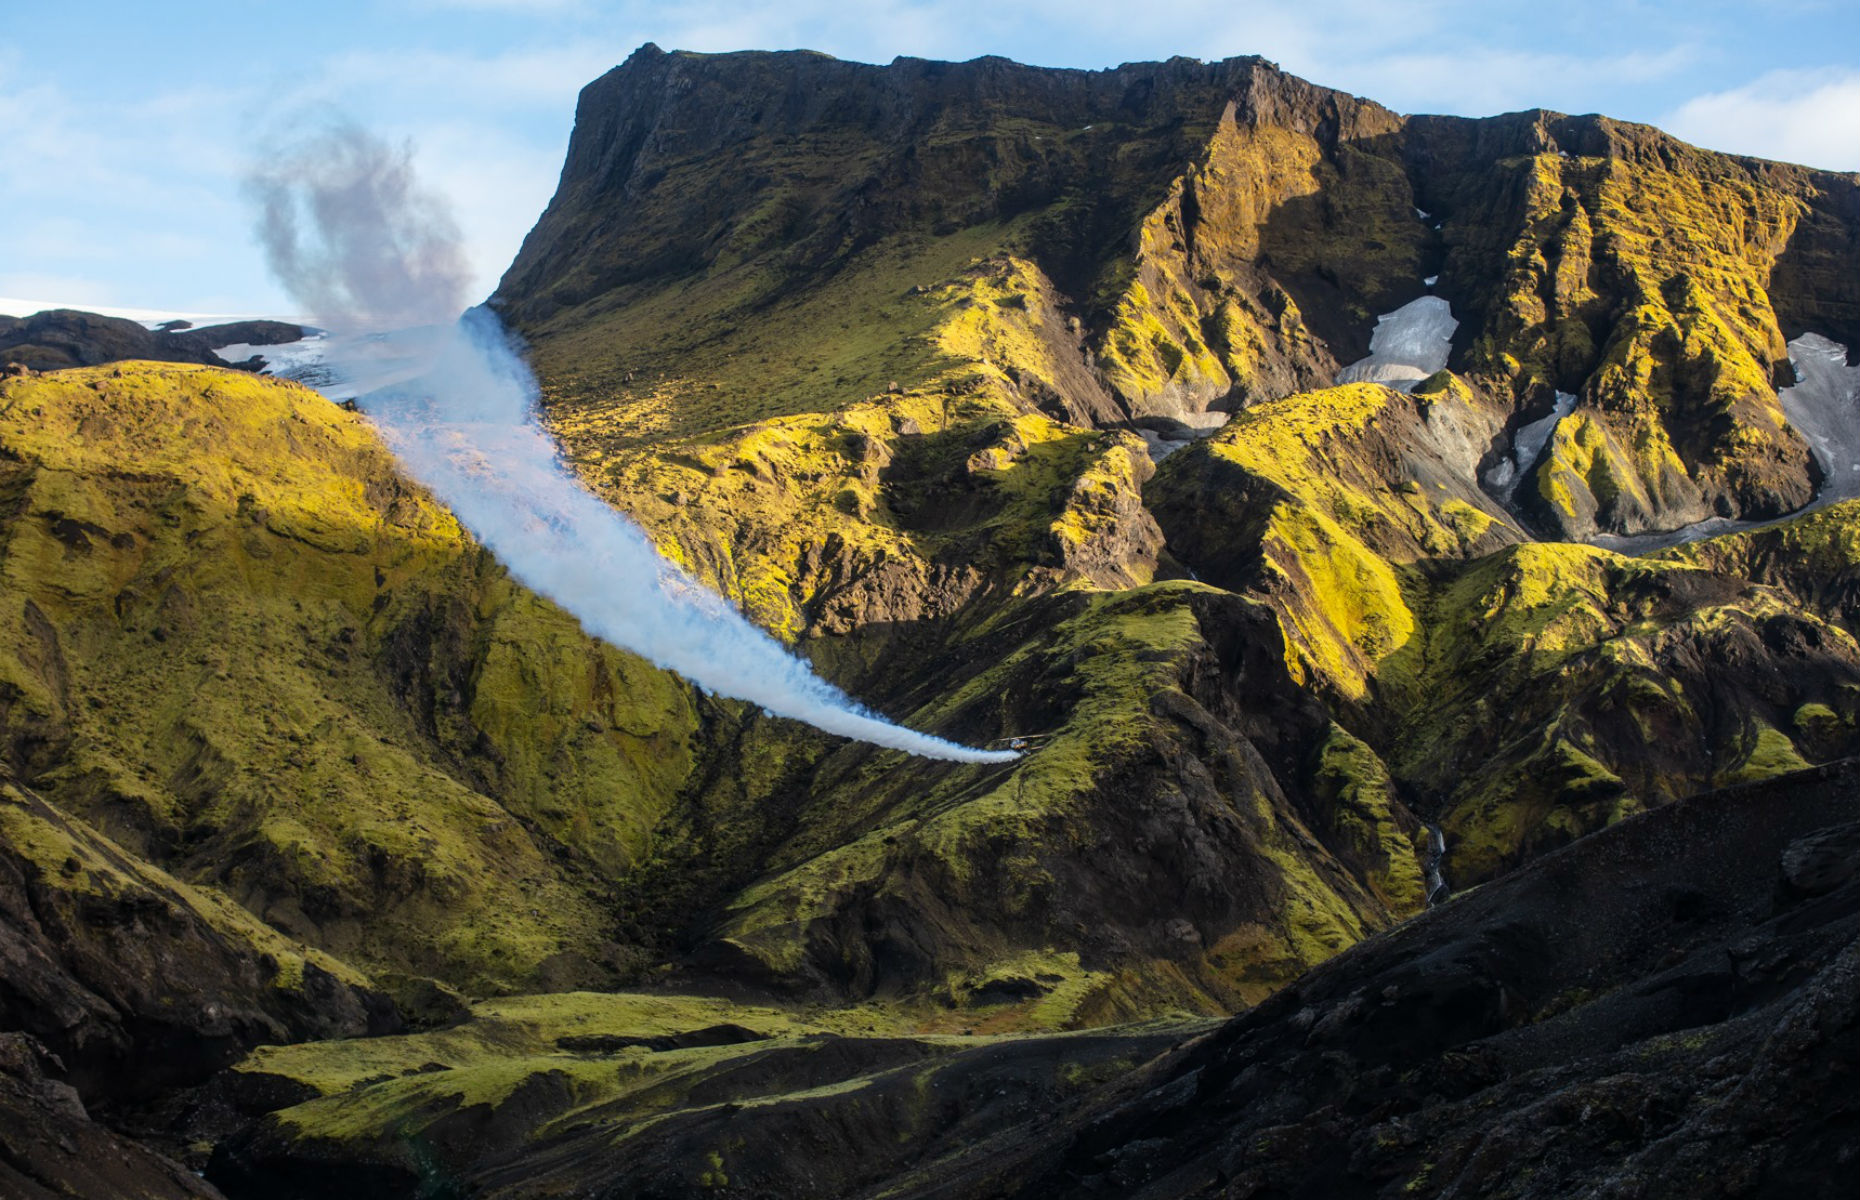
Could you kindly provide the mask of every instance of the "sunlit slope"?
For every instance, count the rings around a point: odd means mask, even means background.
[[[362,421],[305,388],[209,369],[128,363],[0,384],[0,473],[7,504],[0,564],[6,752],[22,775],[53,800],[188,879],[215,883],[274,926],[364,964],[439,976],[474,990],[598,976],[613,916],[598,900],[649,844],[649,833],[689,770],[698,718],[687,688],[634,658],[592,644],[563,613],[512,584],[439,507],[406,483]]]
[[[1467,456],[1487,416],[1461,381],[1442,372],[1411,395],[1355,384],[1254,406],[1219,434],[1166,460],[1145,493],[1175,556],[1209,582],[1263,599],[1284,631],[1288,668],[1379,754],[1404,801],[1445,827],[1450,879],[1477,882],[1646,806],[1860,751],[1860,642],[1855,642],[1851,593],[1857,505],[1840,505],[1769,530],[1706,542],[1653,559],[1629,558],[1586,545],[1530,542],[1469,480]]]
[[[1852,670],[1844,632],[1726,568],[1709,579],[1654,573],[1585,550],[1493,553],[1512,542],[1681,525],[1713,512],[1777,516],[1812,496],[1816,470],[1774,398],[1788,374],[1782,341],[1808,328],[1855,339],[1854,178],[1696,150],[1647,127],[1538,112],[1481,120],[1400,116],[1245,59],[1056,73],[999,61],[866,67],[809,55],[694,55],[647,48],[585,90],[562,187],[493,300],[531,337],[553,425],[582,473],[678,556],[835,672],[881,696],[924,698],[937,661],[1026,596],[1058,589],[1113,590],[1185,574],[1262,599],[1276,614],[1290,676],[1321,695],[1410,807],[1449,825],[1449,861],[1467,881],[1633,809],[1737,776],[1842,752],[1848,736],[1803,735],[1794,713],[1832,705]],[[1375,317],[1427,291],[1448,300],[1461,323],[1450,366],[1410,399],[1375,387],[1327,389],[1339,366],[1364,354]],[[1508,508],[1479,483],[1560,389],[1577,398]],[[1152,470],[1131,432],[1176,437],[1245,409],[1217,438]],[[1546,606],[1597,618],[1534,629]],[[1486,715],[1460,711],[1452,697],[1491,697]]]
[[[305,388],[208,369],[133,363],[10,381],[4,386],[6,678],[8,752],[21,775],[55,802],[181,878],[218,887],[273,927],[385,977],[428,976],[472,994],[636,979],[661,964],[831,999],[979,1009],[1007,1027],[1050,1026],[1247,1002],[1421,903],[1414,821],[1372,777],[1367,788],[1337,775],[1352,743],[1296,691],[1271,620],[1233,597],[1187,583],[1019,600],[982,576],[1005,607],[972,613],[957,636],[826,639],[823,665],[887,677],[871,697],[913,725],[977,742],[1028,732],[1048,735],[1034,754],[1004,768],[953,767],[874,750],[697,698],[675,678],[585,638],[567,616],[512,583],[427,496],[403,481],[364,423]],[[1058,573],[1092,528],[1049,495],[1020,474],[1066,479],[1083,453],[1124,464],[1102,486],[1135,498],[1142,452],[1119,439],[1024,414],[979,449],[921,434],[929,454],[977,457],[976,486],[1005,496],[997,536],[1048,540]],[[1112,556],[1113,584],[1136,582],[1126,560]]]
[[[1580,395],[1577,416],[1560,427],[1550,456],[1527,492],[1534,516],[1560,536],[1673,527],[1713,513],[1773,518],[1808,501],[1813,481],[1805,443],[1783,418],[1774,390],[1793,381],[1784,342],[1815,331],[1852,347],[1860,343],[1860,312],[1852,279],[1860,270],[1856,177],[1700,151],[1654,129],[1601,118],[1534,112],[1481,121],[1417,117],[1408,128],[1412,156],[1425,163],[1421,203],[1443,223],[1442,290],[1476,322],[1457,365],[1476,380],[1524,400],[1553,388]]]

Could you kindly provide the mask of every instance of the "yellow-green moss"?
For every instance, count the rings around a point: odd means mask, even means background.
[[[1394,785],[1383,762],[1366,743],[1333,723],[1328,737],[1321,746],[1313,786],[1318,797],[1332,805],[1331,829],[1367,867],[1368,884],[1393,914],[1406,915],[1419,911],[1428,899],[1419,850],[1413,837],[1397,823]]]
[[[229,944],[268,957],[273,967],[271,986],[290,993],[303,990],[306,963],[342,983],[366,988],[369,980],[347,963],[284,936],[235,904],[215,887],[191,885],[148,863],[109,839],[47,804],[31,801],[11,784],[0,784],[0,843],[37,867],[36,886],[50,892],[132,903],[152,896],[162,903],[178,905]]]
[[[1752,782],[1808,768],[1811,764],[1799,754],[1794,743],[1787,735],[1771,726],[1759,724],[1749,745],[1748,752],[1738,764],[1724,775],[1723,782],[1728,785]]]
[[[34,784],[81,816],[96,811],[154,841],[210,842],[191,878],[222,887],[269,921],[371,967],[398,967],[481,991],[506,989],[562,954],[592,960],[603,952],[600,912],[584,880],[537,839],[556,836],[607,872],[622,872],[648,850],[649,834],[691,768],[695,710],[683,684],[583,635],[569,616],[511,583],[441,508],[405,481],[365,423],[303,387],[229,371],[159,364],[123,364],[0,383],[0,442],[19,503],[5,523],[0,565],[0,678],[19,689],[21,717],[48,723],[68,745],[59,767]]]

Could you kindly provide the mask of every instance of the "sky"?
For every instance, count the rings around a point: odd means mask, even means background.
[[[57,5],[0,1],[0,298],[213,315],[290,315],[292,306],[265,271],[240,180],[282,118],[335,108],[412,152],[421,176],[454,203],[472,261],[475,296],[488,295],[554,190],[580,88],[649,40],[668,50],[808,49],[881,64],[901,55],[960,60],[990,53],[1047,66],[1102,68],[1145,59],[1260,54],[1316,82],[1370,97],[1399,111],[1483,115],[1539,107],[1653,123],[1705,147],[1860,172],[1860,4],[1853,0],[1531,0],[1017,0],[685,0],[322,0],[314,4],[94,0]]]

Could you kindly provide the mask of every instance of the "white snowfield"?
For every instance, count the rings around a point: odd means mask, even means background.
[[[314,386],[332,377],[326,363],[328,352],[328,336],[319,332],[296,342],[270,345],[234,344],[219,348],[213,353],[229,363],[244,363],[256,354],[266,361],[265,374],[296,380]]]
[[[1573,411],[1576,401],[1575,394],[1556,392],[1552,412],[1523,426],[1514,434],[1512,453],[1486,472],[1484,482],[1506,505],[1511,502],[1520,484],[1534,466],[1549,442],[1558,424]]]
[[[321,331],[296,342],[267,346],[241,344],[224,347],[214,353],[229,363],[242,363],[256,353],[267,361],[262,374],[295,380],[316,388],[332,401],[346,401],[419,376],[429,368],[435,345],[448,331],[432,327],[417,327],[379,334],[337,339]],[[340,360],[340,372],[332,367]]]
[[[1446,300],[1435,296],[1423,296],[1393,312],[1380,316],[1372,333],[1369,356],[1344,368],[1337,377],[1337,383],[1366,382],[1380,383],[1405,392],[1446,366],[1452,336],[1458,325]]]
[[[1860,365],[1848,366],[1846,347],[1818,334],[1806,333],[1788,344],[1798,383],[1779,392],[1779,399],[1788,419],[1810,446],[1825,476],[1817,497],[1818,504],[1860,497]]]
[[[157,309],[149,309],[40,299],[0,297],[0,313],[21,318],[45,311],[67,309],[132,320],[152,329],[168,321],[185,320],[198,327],[262,318],[246,313],[186,313]],[[275,319],[301,324],[301,319],[290,317],[280,317]]]

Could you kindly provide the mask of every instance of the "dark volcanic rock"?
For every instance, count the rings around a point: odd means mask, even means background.
[[[286,344],[302,340],[309,332],[305,327],[291,323],[269,320],[248,320],[198,328],[190,331],[191,338],[215,350],[231,345],[240,344],[267,346]]]
[[[1847,1196],[1860,1154],[1860,891],[1852,855],[1860,798],[1860,763],[1851,762],[1681,802],[1612,827],[1342,954],[1231,1022],[960,1045],[928,1038],[780,1038],[716,1061],[688,1060],[678,1084],[583,1108],[563,1071],[538,1071],[501,1101],[455,1109],[455,1097],[359,1135],[334,1099],[261,1124],[223,1146],[211,1176],[234,1196],[396,1195],[420,1185],[463,1196],[675,1197],[705,1188],[739,1196],[1130,1197],[1610,1196],[1615,1197]],[[637,1051],[588,1045],[580,1053]]]
[[[1860,766],[1852,762],[1686,801],[1607,830],[1333,960],[1217,1034],[1166,1058],[1029,1151],[922,1189],[917,1195],[1347,1197],[1376,1195],[1702,1197],[1847,1195],[1860,1161],[1860,897],[1852,863],[1854,819],[1860,812]]]
[[[85,1200],[180,1200],[209,1200],[221,1194],[186,1169],[92,1122],[74,1088],[47,1076],[46,1070],[58,1071],[58,1060],[28,1036],[0,1033],[0,1194],[11,1200],[51,1200],[56,1197],[81,1197]]]
[[[198,1083],[257,1044],[390,1031],[399,1023],[387,998],[337,978],[308,958],[287,965],[280,956],[301,951],[227,902],[194,892],[0,775],[0,1030],[21,1030],[44,1043],[62,1064],[61,1075],[89,1101],[139,1101],[164,1089]]]

